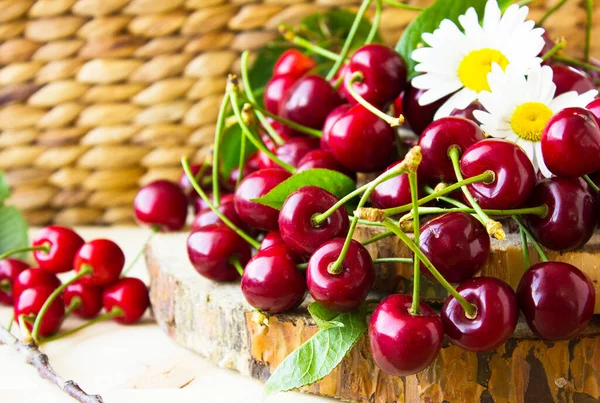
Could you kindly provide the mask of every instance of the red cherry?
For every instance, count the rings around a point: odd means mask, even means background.
[[[550,120],[545,128],[542,136],[541,145],[544,161],[547,167],[553,174],[563,177],[577,177],[593,173],[600,168],[600,123],[592,112],[582,108],[566,108],[554,115]]]
[[[350,110],[352,106],[349,104],[344,104],[337,107],[330,112],[327,117],[323,126],[321,139],[320,140],[320,148],[324,150],[329,150],[328,140],[331,129],[336,122]]]
[[[316,301],[330,310],[338,312],[348,312],[357,309],[365,300],[375,281],[375,269],[371,257],[366,248],[356,241],[352,240],[346,256],[342,265],[342,272],[338,274],[332,274],[327,270],[338,258],[342,250],[345,238],[336,238],[327,242],[315,251],[309,261],[307,271],[307,285],[310,293]]]
[[[46,286],[37,286],[22,291],[16,298],[14,308],[14,317],[17,322],[20,315],[38,315],[48,298],[53,292],[55,288]],[[42,319],[39,330],[39,335],[42,337],[48,336],[57,331],[63,321],[65,313],[64,304],[62,296],[58,296],[50,305]],[[30,332],[33,326],[29,322],[25,321],[26,326]]]
[[[296,137],[288,140],[276,149],[275,154],[279,159],[295,167],[297,167],[301,159],[308,153],[318,147],[319,142],[316,138],[300,137]],[[270,157],[260,151],[261,156],[259,162],[260,169],[275,168],[279,168],[279,165],[268,158]]]
[[[417,89],[408,84],[403,99],[403,113],[406,120],[414,132],[419,136],[427,126],[433,122],[434,116],[437,111],[445,102],[450,97],[448,96],[443,98],[433,103],[423,106],[419,105],[418,100],[426,90]]]
[[[485,228],[478,219],[467,213],[454,212],[445,214],[430,220],[422,227],[420,237],[420,248],[446,280],[452,283],[460,283],[472,277],[486,262],[490,252],[490,239]],[[421,269],[423,273],[433,280],[434,278],[426,267],[422,265]]]
[[[600,120],[600,98],[597,98],[587,105],[586,108],[594,114],[596,118]]]
[[[553,81],[556,86],[555,97],[569,91],[576,91],[579,95],[591,90],[597,89],[590,77],[582,71],[569,66],[555,64],[551,66],[553,73]]]
[[[411,203],[411,197],[409,180],[407,174],[402,174],[386,181],[378,185],[371,194],[370,199],[374,207],[384,209],[396,207]],[[389,166],[386,171],[401,163],[403,161],[398,161]]]
[[[263,239],[260,246],[259,250],[263,250],[275,245],[284,244],[285,244],[284,240],[283,240],[279,231],[271,231],[266,234]]]
[[[394,129],[387,123],[359,104],[354,106],[335,122],[329,133],[328,145],[330,150],[338,162],[348,169],[359,172],[372,172],[384,169],[394,158],[396,154],[395,140],[396,136]]]
[[[445,333],[452,343],[468,351],[491,351],[505,343],[512,335],[518,322],[519,310],[517,304],[517,298],[512,288],[506,283],[496,278],[488,277],[478,277],[462,284],[457,288],[458,293],[477,308],[474,318],[467,317],[463,308],[454,297],[449,297],[444,304],[441,315]]]
[[[543,217],[532,215],[522,216],[537,241],[549,249],[560,251],[564,251],[578,248],[584,245],[592,235],[599,218],[599,211],[596,198],[585,181],[580,178],[553,178],[537,184],[526,205],[533,207],[545,204],[548,208],[548,213]]]
[[[420,302],[420,315],[411,315],[409,311],[413,299],[407,295],[395,294],[384,299],[376,309],[371,317],[369,328],[369,337],[372,355],[375,362],[384,372],[394,376],[406,376],[415,374],[428,367],[434,360],[440,351],[444,338],[442,321],[435,311],[425,303]]]
[[[5,288],[0,288],[0,303],[8,305],[12,305],[14,301],[13,294],[13,284],[20,273],[30,267],[28,263],[17,259],[7,258],[0,261],[0,284],[4,282],[9,287]]]
[[[16,300],[23,291],[30,288],[41,287],[48,287],[55,289],[59,287],[61,283],[57,276],[44,270],[37,268],[29,268],[24,270],[19,274],[17,276],[13,283],[12,290],[14,300]]]
[[[231,258],[238,258],[243,266],[249,259],[251,255],[250,246],[240,237],[236,233],[226,226],[221,224],[213,224],[201,228],[190,234],[187,240],[187,250],[189,259],[192,264],[198,273],[211,280],[218,281],[231,281],[239,278],[239,274],[231,263]]]
[[[517,295],[519,306],[531,330],[540,338],[551,341],[571,339],[580,334],[589,322],[594,312],[595,298],[595,287],[588,277],[575,266],[560,262],[543,262],[534,265],[525,272],[517,288]]]
[[[85,242],[76,232],[69,228],[58,226],[47,226],[38,231],[32,242],[33,247],[46,246],[50,249],[48,252],[39,250],[33,252],[35,260],[36,260],[40,269],[56,274],[69,271],[73,269],[73,259],[77,251]]]
[[[83,284],[89,286],[105,286],[113,283],[118,279],[123,269],[125,262],[125,256],[122,250],[117,244],[110,240],[104,239],[97,239],[86,243],[80,248],[75,257],[74,261],[75,271],[79,272],[87,266],[92,267],[92,274],[84,275],[79,281]]]
[[[361,47],[350,58],[344,78],[344,92],[347,99],[352,103],[356,103],[348,89],[353,73],[358,72],[362,73],[363,78],[362,82],[353,84],[357,92],[368,102],[378,107],[382,107],[390,103],[403,91],[406,84],[406,79],[407,71],[404,61],[401,56],[388,46],[376,44],[369,44]]]
[[[342,166],[335,158],[330,151],[321,149],[316,150],[313,150],[304,155],[298,163],[297,172],[318,168],[336,171],[346,175],[356,181],[356,174]]]
[[[317,66],[316,61],[311,57],[302,53],[295,49],[288,49],[278,59],[273,69],[273,76],[286,75],[291,75],[297,78],[301,77]]]
[[[139,223],[155,227],[163,231],[176,231],[181,229],[185,224],[188,210],[187,199],[180,187],[174,183],[166,180],[157,180],[141,188],[138,192],[134,200],[134,211],[136,218]]]
[[[428,126],[422,133],[418,143],[421,148],[422,160],[418,171],[420,176],[424,179],[447,181],[456,181],[453,165],[447,153],[451,147],[456,146],[463,152],[473,144],[484,139],[484,134],[477,124],[467,119],[456,117],[445,117],[435,121]]]
[[[244,179],[236,190],[234,200],[235,209],[239,217],[247,224],[253,227],[266,230],[274,230],[278,229],[278,218],[279,212],[275,209],[252,201],[252,199],[258,198],[263,196],[276,186],[291,176],[289,172],[279,169],[272,168],[257,171],[251,174]]]
[[[396,98],[393,103],[393,115],[397,117],[404,114],[403,107],[403,100],[405,92],[403,90]]]
[[[245,267],[241,282],[241,289],[248,303],[254,307],[268,313],[278,313],[291,310],[299,306],[304,299],[306,288],[306,281],[304,275],[296,266],[293,254],[285,244],[280,244],[258,251]]]
[[[194,204],[194,210],[196,214],[201,211],[207,208],[209,208],[208,204],[200,197],[198,197]],[[224,193],[226,194],[221,194],[220,197],[221,202],[223,202],[227,200],[228,199],[233,197],[233,193]],[[214,198],[212,194],[212,193],[207,194],[207,195],[210,201],[214,204]]]
[[[123,315],[113,318],[118,322],[124,324],[129,324],[137,322],[142,316],[148,307],[150,302],[146,285],[139,278],[122,278],[117,281],[105,289],[102,295],[102,304],[108,313],[116,307],[123,311]]]
[[[532,192],[536,182],[536,177],[534,167],[527,155],[517,144],[501,139],[485,139],[472,145],[463,153],[460,163],[461,170],[465,178],[475,176],[488,171],[494,172],[496,178],[490,183],[480,182],[471,184],[467,186],[482,209],[510,209],[519,207],[528,199]]]
[[[239,167],[234,167],[231,171],[227,180],[227,184],[226,185],[228,189],[233,190],[235,189],[237,184],[240,173]],[[259,169],[260,168],[254,169],[247,161],[244,166],[242,174],[242,179],[247,176],[251,173]],[[258,162],[256,164],[258,167]],[[257,158],[258,161],[258,157]]]
[[[474,117],[474,111],[479,110],[485,111],[485,108],[477,101],[473,101],[467,108],[463,109],[455,109],[451,112],[450,116],[461,117],[472,121],[479,125],[479,121]]]
[[[212,190],[212,167],[208,166],[204,168],[203,173],[199,178],[198,174],[202,168],[202,164],[195,164],[190,166],[190,170],[203,190],[208,191]],[[185,172],[181,172],[178,181],[178,185],[188,198],[189,202],[192,203],[197,197],[197,193],[193,188]]]
[[[75,282],[67,286],[63,292],[64,304],[68,307],[72,302],[74,298],[78,298],[81,306],[73,311],[77,316],[88,319],[96,317],[102,308],[102,294],[103,290],[102,287],[91,286],[87,286],[79,282]]]
[[[279,115],[279,106],[285,94],[295,83],[299,78],[291,75],[276,75],[271,78],[266,85],[263,97],[264,107],[270,112],[276,115]]]
[[[221,199],[221,204],[216,209],[237,226],[240,227],[245,227],[245,223],[240,219],[235,210],[234,203],[232,194]],[[208,225],[222,223],[221,219],[209,207],[199,212],[194,219],[191,230],[193,232]]]

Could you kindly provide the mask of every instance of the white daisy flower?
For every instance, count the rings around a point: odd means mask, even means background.
[[[480,94],[479,101],[487,111],[475,111],[473,116],[481,122],[482,129],[490,136],[505,139],[519,145],[525,152],[533,163],[536,171],[540,170],[545,177],[553,176],[544,163],[541,146],[541,139],[545,127],[552,116],[563,109],[570,107],[584,107],[592,101],[598,94],[598,90],[592,90],[580,95],[574,91],[567,92],[555,97],[556,86],[553,82],[553,70],[548,66],[536,66],[531,69],[529,74],[526,78],[519,69],[509,65],[504,72],[498,65],[494,65],[488,76],[490,91],[484,91]]]
[[[464,32],[451,21],[447,19],[442,21],[439,28],[432,33],[423,33],[422,39],[430,47],[422,47],[414,50],[410,56],[418,63],[414,70],[424,73],[412,79],[412,85],[417,88],[427,90],[419,99],[420,106],[430,104],[450,94],[454,93],[437,111],[435,119],[449,115],[455,109],[463,110],[478,98],[482,91],[489,90],[487,75],[492,69],[492,64],[498,64],[503,70],[510,64],[524,76],[532,66],[540,65],[541,60],[538,56],[544,45],[543,28],[535,28],[535,21],[526,20],[529,9],[513,4],[502,14],[496,0],[490,0],[486,3],[482,26],[474,8],[470,8],[458,18]]]

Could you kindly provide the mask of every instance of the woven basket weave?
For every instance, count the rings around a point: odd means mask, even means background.
[[[176,179],[180,171],[179,162],[182,154],[200,162],[212,140],[217,112],[228,72],[236,71],[240,52],[246,49],[254,50],[273,39],[279,23],[294,24],[307,15],[334,7],[356,7],[359,0],[78,0],[0,0],[0,170],[5,170],[13,192],[9,202],[22,210],[31,224],[59,223],[66,224],[120,224],[132,222],[131,203],[139,186],[158,178]],[[569,42],[568,54],[581,56],[584,39],[585,13],[580,1],[570,0],[546,25],[552,35],[566,36]],[[386,43],[394,44],[415,13],[389,7],[384,9],[381,30]],[[559,0],[531,2],[532,18],[538,18]],[[430,2],[417,0],[410,4],[424,6]],[[593,37],[600,36],[600,25],[594,29]],[[600,21],[600,7],[596,5],[595,15]],[[599,54],[599,40],[591,54]]]

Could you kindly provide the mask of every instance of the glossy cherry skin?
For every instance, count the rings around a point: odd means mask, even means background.
[[[281,117],[302,125],[316,129],[321,130],[328,114],[336,107],[342,104],[342,100],[335,89],[324,78],[314,75],[310,75],[301,78],[287,91],[281,102],[279,109]]]
[[[460,283],[472,277],[486,262],[490,252],[490,238],[481,222],[470,214],[458,212],[451,212],[430,220],[422,227],[420,235],[420,248],[446,280],[452,283]],[[434,279],[430,272],[425,266],[421,265],[422,272],[430,278]]]
[[[517,144],[501,139],[485,139],[472,145],[463,153],[460,163],[460,167],[464,177],[469,178],[491,170],[495,175],[494,181],[488,183],[480,182],[471,184],[467,186],[482,209],[510,209],[520,207],[530,197],[536,182],[536,177],[533,165],[525,152]]]
[[[89,286],[84,285],[79,282],[75,282],[67,286],[63,292],[64,303],[67,308],[70,305],[74,298],[78,298],[80,301],[80,307],[74,310],[73,313],[82,318],[90,319],[96,317],[102,308],[102,297],[103,287]]]
[[[372,259],[366,248],[356,241],[352,240],[346,256],[342,265],[342,272],[338,274],[331,274],[328,270],[329,266],[335,262],[340,255],[346,237],[341,237],[330,240],[317,249],[309,260],[307,271],[307,286],[310,293],[315,300],[330,310],[338,312],[349,312],[358,308],[365,300],[375,281],[375,271]]]
[[[537,184],[532,195],[526,205],[532,207],[546,204],[549,212],[543,217],[532,215],[524,215],[523,218],[537,241],[549,249],[560,251],[572,250],[583,246],[591,237],[598,221],[600,213],[595,195],[584,180],[580,178],[553,178]]]
[[[369,325],[369,337],[372,355],[377,366],[387,373],[394,376],[406,376],[415,374],[426,368],[434,361],[440,350],[444,339],[444,333],[441,319],[433,309],[423,302],[420,303],[420,314],[415,316],[408,313],[413,300],[409,295],[395,294],[384,299],[376,309],[371,317]]]
[[[546,125],[542,136],[541,145],[544,162],[549,170],[554,174],[561,177],[578,177],[592,173],[600,168],[600,123],[592,112],[583,108],[566,108],[555,114]]]
[[[40,269],[56,274],[60,273],[67,272],[73,269],[73,259],[77,251],[85,242],[75,231],[69,228],[60,226],[47,226],[38,231],[32,242],[32,246],[36,247],[41,246],[45,246],[49,247],[49,251],[34,251],[33,255]]]
[[[596,296],[594,286],[590,279],[575,266],[560,262],[544,262],[534,265],[525,272],[517,288],[517,296],[519,307],[532,331],[539,337],[545,340],[565,340],[573,338],[580,334],[589,322],[593,315]]]
[[[27,289],[37,287],[49,287],[56,290],[61,284],[61,282],[56,275],[38,268],[29,268],[22,271],[13,282],[12,291],[14,300],[16,300],[20,294],[22,292]]]
[[[278,313],[291,310],[299,306],[304,299],[306,291],[306,281],[304,275],[296,266],[293,253],[285,244],[280,244],[258,251],[245,267],[241,282],[241,289],[248,303],[254,307],[268,313]]]
[[[403,100],[405,92],[403,90],[394,101],[392,105],[393,109],[393,115],[397,117],[404,114],[403,107]]]
[[[278,59],[273,69],[273,76],[290,75],[299,78],[301,77],[317,66],[316,61],[311,57],[302,53],[296,49],[289,49],[282,53],[282,54]]]
[[[600,98],[597,98],[587,105],[586,108],[594,114],[596,118],[600,120]]]
[[[288,140],[282,145],[275,150],[275,155],[281,160],[295,167],[297,167],[300,161],[305,155],[319,146],[319,142],[316,138],[301,137],[297,137]],[[259,159],[259,165],[260,169],[275,168],[280,168],[278,164],[273,161],[264,153],[260,152],[261,156]]]
[[[103,290],[102,296],[102,304],[106,312],[110,312],[113,308],[118,307],[123,311],[123,315],[114,318],[115,321],[124,324],[131,324],[137,322],[142,316],[150,304],[147,287],[139,278],[126,278],[120,279]]]
[[[360,72],[364,77],[362,81],[353,84],[355,91],[370,103],[378,107],[383,107],[393,101],[403,91],[406,84],[406,79],[407,71],[404,61],[401,56],[390,47],[378,44],[369,44],[361,47],[353,54],[348,63],[344,78],[344,89],[345,97],[352,103],[356,103],[348,89],[353,73]]]
[[[134,211],[136,219],[139,223],[160,229],[162,231],[176,231],[181,229],[185,224],[188,212],[186,196],[179,186],[172,182],[165,180],[159,180],[146,185],[139,190],[134,200]]]
[[[356,173],[344,167],[338,162],[330,151],[321,149],[317,149],[309,152],[298,162],[297,172],[320,168],[321,169],[328,169],[342,173],[354,180],[356,180]]]
[[[239,175],[240,177],[240,172],[239,167],[234,167],[231,171],[227,180],[226,187],[230,190],[235,190],[238,180]],[[259,169],[258,164],[256,169],[249,165],[247,160],[242,173],[242,179],[247,176],[251,173]]]
[[[496,278],[490,277],[478,277],[467,281],[460,285],[457,290],[467,301],[476,306],[477,310],[474,318],[467,317],[463,308],[454,297],[448,297],[443,306],[441,316],[445,333],[452,343],[468,351],[491,351],[505,343],[512,335],[518,322],[519,312],[516,295],[510,285]]]
[[[553,81],[556,86],[555,97],[569,91],[576,91],[579,95],[591,90],[597,89],[590,77],[582,71],[570,66],[555,64],[551,66],[553,73]]]
[[[281,169],[272,168],[257,171],[251,174],[244,179],[236,190],[234,198],[234,203],[235,209],[239,217],[247,224],[253,227],[265,230],[278,230],[278,217],[279,213],[276,209],[251,201],[254,199],[263,196],[276,186],[291,176],[289,172]]]
[[[320,140],[320,148],[324,150],[329,150],[328,140],[331,129],[338,119],[346,114],[350,110],[352,106],[349,104],[342,104],[331,111],[328,115],[323,126],[321,139]]]
[[[79,280],[82,284],[90,286],[106,286],[116,281],[119,277],[123,269],[125,262],[125,256],[121,248],[113,241],[106,239],[96,239],[85,244],[80,248],[75,257],[74,261],[75,271],[80,272],[84,267],[88,265],[92,267],[92,273],[84,276]]]
[[[324,221],[320,226],[315,226],[312,221],[314,216],[323,213],[339,201],[337,197],[324,189],[314,186],[304,186],[290,194],[281,208],[279,216],[279,230],[282,238],[292,251],[302,255],[310,255],[327,241],[337,237],[345,237],[349,228],[348,214],[343,206],[339,208]]]
[[[235,210],[233,198],[231,195],[226,198],[222,198],[221,203],[217,208],[217,210],[230,220],[234,224],[239,227],[246,227],[245,223],[240,219]],[[222,223],[221,219],[208,207],[199,212],[195,217],[191,228],[192,232],[208,225]]]
[[[266,85],[263,97],[263,102],[266,109],[277,116],[279,113],[279,106],[285,94],[295,83],[299,78],[291,75],[278,75],[271,78]]]
[[[273,231],[266,233],[261,243],[259,250],[263,250],[275,245],[281,244],[285,244],[285,243],[279,231]]]
[[[402,174],[386,181],[378,185],[371,194],[370,199],[373,206],[380,209],[384,209],[396,207],[411,203],[411,197],[409,180],[407,174]],[[386,171],[394,167],[402,161],[394,163],[387,168]]]
[[[349,170],[360,172],[372,172],[384,169],[394,158],[396,154],[395,144],[396,136],[394,129],[387,123],[373,114],[360,104],[354,106],[335,122],[329,133],[328,144],[330,150],[338,162]]]
[[[48,298],[54,290],[54,287],[42,286],[37,286],[22,291],[15,299],[14,312],[14,317],[18,324],[18,318],[22,315],[37,315]],[[62,296],[58,296],[50,305],[41,322],[38,334],[42,337],[48,336],[56,332],[62,323],[64,318],[65,312],[64,304]],[[25,320],[26,326],[30,332],[34,326]]]
[[[194,204],[194,210],[196,214],[201,211],[209,207],[208,205],[202,198],[198,197]],[[228,200],[233,198],[233,193],[224,193],[226,194],[221,194],[220,197],[221,202],[224,202]],[[214,198],[212,193],[210,193],[207,195],[210,201],[214,204]]]
[[[456,177],[452,163],[448,155],[449,148],[457,145],[462,154],[471,146],[477,142],[484,139],[484,134],[477,124],[467,119],[456,117],[445,117],[435,121],[428,126],[422,133],[418,143],[421,148],[422,160],[418,170],[420,177],[426,180],[431,180],[448,181],[452,182],[456,181]]]
[[[410,85],[407,85],[403,99],[403,115],[413,131],[419,136],[427,126],[433,122],[434,116],[440,106],[444,104],[449,97],[445,97],[431,104],[425,105],[423,106],[419,105],[418,100],[423,94],[425,90],[415,88]]]
[[[187,250],[189,259],[192,264],[198,273],[204,277],[216,281],[230,281],[238,279],[239,275],[235,268],[230,262],[231,258],[238,258],[243,266],[250,258],[251,254],[250,245],[224,224],[213,224],[201,228],[191,233],[187,240]]]
[[[449,116],[460,117],[473,121],[479,125],[479,121],[474,117],[474,111],[479,110],[486,110],[478,101],[473,101],[467,108],[463,109],[454,109]]]
[[[13,294],[13,286],[14,282],[21,272],[29,268],[29,263],[17,259],[7,258],[0,261],[0,282],[4,282],[5,280],[10,287],[6,290],[0,289],[0,304],[12,305],[14,301]]]

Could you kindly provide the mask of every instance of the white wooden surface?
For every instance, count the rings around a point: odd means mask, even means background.
[[[233,371],[219,368],[171,341],[147,315],[142,323],[131,326],[125,326],[110,322],[95,325],[73,336],[50,343],[43,347],[56,371],[66,378],[75,380],[89,393],[99,393],[108,403],[119,402],[165,402],[169,403],[206,402],[262,402],[262,383],[244,377]],[[34,368],[25,364],[11,347],[0,345],[0,403],[40,402],[48,403],[73,401],[50,383],[40,378]],[[98,238],[112,239],[122,247],[129,262],[140,249],[148,234],[143,228],[81,228],[80,233],[87,240]],[[267,398],[266,403],[309,403],[330,402],[331,400],[298,393],[284,393]],[[130,274],[148,281],[144,263],[141,258]],[[12,309],[0,305],[0,323],[7,325]],[[65,323],[64,329],[76,326],[81,322],[73,318]]]

